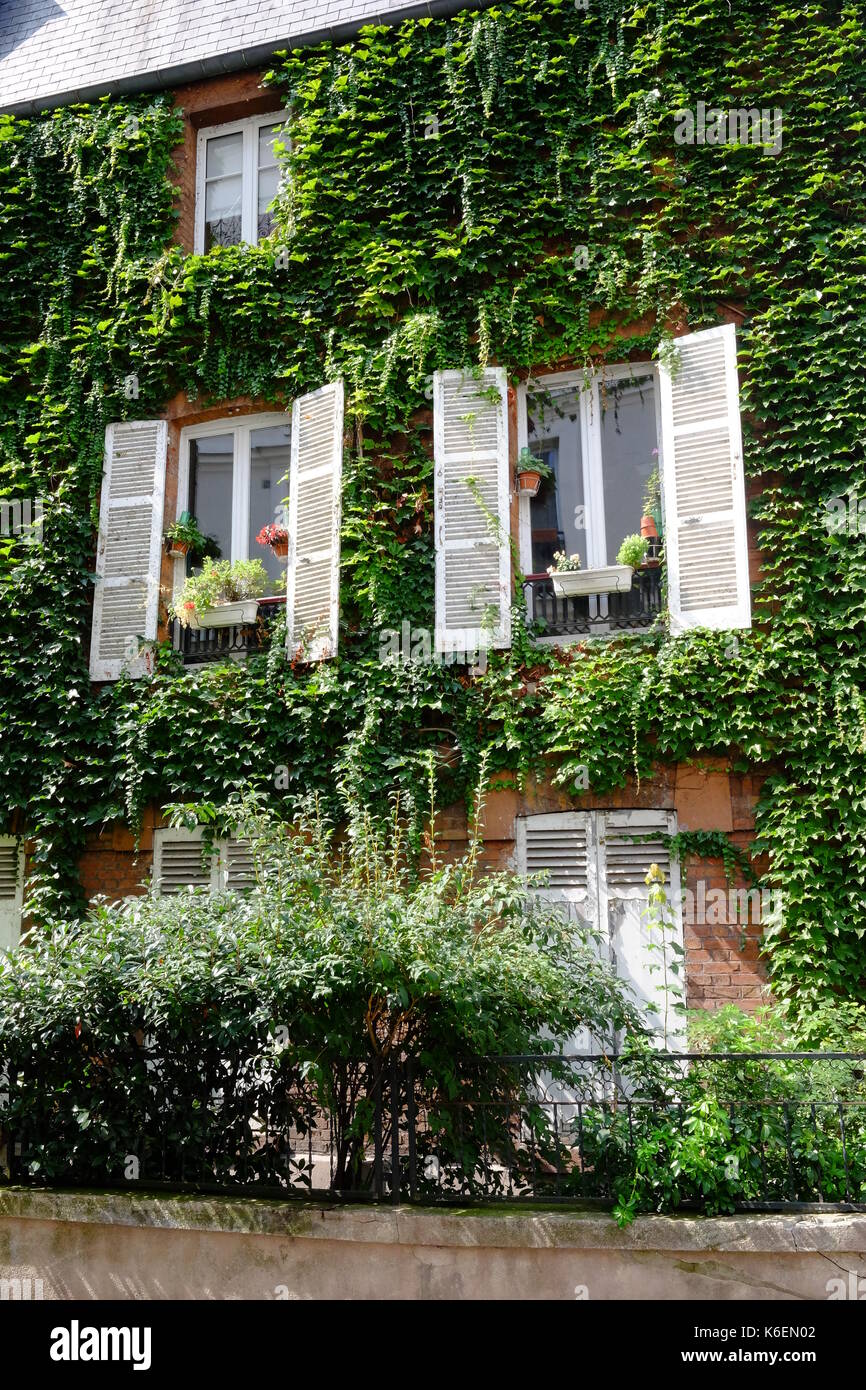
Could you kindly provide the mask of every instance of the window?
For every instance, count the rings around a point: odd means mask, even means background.
[[[664,1000],[659,988],[661,977],[659,951],[651,952],[645,914],[649,890],[644,880],[651,864],[656,863],[664,873],[676,944],[682,946],[681,903],[679,865],[671,856],[665,837],[676,832],[676,815],[662,811],[595,811],[531,815],[517,821],[517,851],[520,873],[548,875],[547,886],[538,891],[560,904],[568,917],[600,933],[603,953],[607,955],[620,977],[628,981],[634,998],[646,1015],[647,1025],[659,1034],[663,1029]],[[674,1049],[683,1043],[681,1017],[673,1013],[668,1020],[668,1047]],[[577,1051],[587,1051],[591,1042],[585,1032],[568,1042]]]
[[[285,112],[279,112],[203,129],[197,137],[196,253],[208,252],[215,245],[230,246],[245,242],[253,244],[272,233],[275,218],[269,209],[278,191],[280,173],[276,146],[284,136]]]
[[[265,565],[275,593],[284,593],[286,585],[285,566],[269,547],[256,544],[256,537],[263,526],[275,522],[285,526],[291,434],[290,417],[284,414],[250,416],[243,420],[219,421],[184,429],[181,439],[178,516],[185,509],[195,516],[203,533],[218,542],[222,559],[240,560],[258,558]],[[177,561],[181,583],[184,562]]]
[[[647,483],[659,465],[659,414],[656,372],[651,366],[609,367],[589,382],[582,374],[557,374],[528,383],[525,426],[527,446],[550,466],[554,475],[529,502],[529,516],[524,522],[523,548],[534,574],[546,572],[556,550],[580,554],[582,569],[614,565],[623,538],[639,532]]]
[[[206,852],[201,829],[191,831],[181,830],[158,830],[154,836],[153,880],[160,896],[173,895],[190,888],[205,888],[213,892],[229,890],[240,892],[255,885],[254,865],[248,843],[234,839],[217,841]]]
[[[0,952],[13,950],[18,944],[21,929],[23,898],[24,854],[18,840],[13,837],[0,837]]]

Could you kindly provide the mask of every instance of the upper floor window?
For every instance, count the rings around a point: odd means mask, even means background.
[[[276,146],[283,137],[286,117],[283,111],[202,129],[198,135],[195,251],[199,253],[208,252],[214,245],[231,246],[244,242],[255,244],[274,229],[274,217],[270,209],[278,190],[280,172]]]
[[[255,543],[261,528],[275,522],[285,526],[291,433],[289,416],[277,413],[203,424],[185,429],[181,437],[179,514],[186,509],[195,517],[202,531],[218,543],[222,558],[235,561],[256,558],[262,561],[277,593],[285,590],[285,566],[269,547]]]
[[[651,478],[658,472],[660,427],[656,373],[652,366],[609,367],[589,381],[581,374],[556,374],[530,382],[527,393],[527,440],[530,450],[544,459],[552,473],[531,501],[529,517],[532,573],[546,572],[556,551],[579,555],[582,569],[613,565],[624,537],[638,533]]]

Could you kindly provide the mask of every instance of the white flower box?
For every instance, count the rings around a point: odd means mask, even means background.
[[[191,614],[188,625],[193,629],[213,629],[250,624],[256,621],[258,606],[258,599],[249,599],[232,603],[219,605],[214,608]]]
[[[559,597],[567,597],[629,591],[632,587],[633,573],[632,567],[624,565],[613,565],[584,570],[553,572],[551,577],[555,594]]]

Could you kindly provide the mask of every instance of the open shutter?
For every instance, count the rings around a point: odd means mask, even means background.
[[[661,940],[658,930],[651,935],[657,949],[650,949],[651,936],[645,916],[650,894],[645,879],[653,863],[664,872],[672,929],[667,938],[682,948],[681,893],[678,861],[672,858],[663,837],[676,832],[676,819],[672,812],[631,810],[599,813],[599,901],[617,974],[629,983],[636,1002],[645,1014],[647,1026],[657,1032],[662,1029],[664,1005]],[[671,1009],[676,997],[670,993],[667,1044],[671,1050],[685,1045],[683,1018]],[[669,970],[672,963],[679,967],[679,974],[672,976],[674,985],[684,986],[683,957],[666,945]]]
[[[107,427],[97,556],[91,644],[90,674],[93,681],[117,680],[122,670],[133,676],[143,675],[149,668],[147,655],[139,655],[140,642],[153,642],[157,635],[167,433],[165,421],[122,422]]]
[[[0,841],[0,951],[11,951],[17,946],[20,935],[23,899],[23,853],[16,838],[3,837]]]
[[[287,585],[287,636],[289,657],[299,655],[311,662],[336,655],[338,642],[341,493],[344,414],[344,388],[340,380],[293,402],[289,494]]]
[[[434,374],[434,414],[436,597],[435,645],[438,652],[471,651],[510,644],[511,567],[507,403],[507,380],[504,368],[487,368],[478,379],[455,370]]]
[[[748,628],[751,624],[746,513],[738,391],[735,330],[732,324],[677,338],[678,366],[673,372],[661,365],[660,376],[665,516],[665,547],[672,632],[699,626],[721,629]]]
[[[214,853],[204,856],[201,831],[156,831],[154,838],[154,882],[160,895],[172,895],[190,888],[206,888],[216,890],[219,886],[219,856],[218,847],[214,847]]]

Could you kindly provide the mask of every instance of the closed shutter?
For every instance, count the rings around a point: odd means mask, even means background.
[[[679,867],[664,840],[676,830],[676,816],[663,811],[601,811],[556,813],[528,816],[517,821],[517,863],[521,874],[546,874],[546,883],[535,888],[544,898],[561,903],[568,917],[600,933],[602,957],[610,960],[620,978],[628,982],[634,1000],[645,1014],[648,1028],[661,1032],[664,1001],[659,989],[662,979],[660,950],[650,949],[650,940],[659,941],[659,932],[651,934],[645,917],[650,892],[645,880],[652,863],[664,872],[672,927],[667,939],[682,947],[681,901]],[[685,1039],[680,1018],[670,1013],[673,995],[669,995],[668,1048],[684,1045]],[[589,1051],[598,1044],[584,1029],[566,1045],[575,1052]],[[668,947],[668,964],[682,962],[682,957]]]
[[[678,362],[675,371],[660,367],[666,555],[671,629],[676,633],[699,625],[719,629],[748,628],[751,624],[747,529],[737,373],[735,331],[732,324],[677,338]]]
[[[664,1002],[661,939],[658,929],[650,930],[646,917],[650,891],[645,879],[653,863],[664,873],[671,928],[665,938],[670,984],[684,986],[683,957],[674,947],[682,947],[681,897],[678,860],[672,858],[664,838],[676,832],[676,816],[662,811],[610,811],[599,813],[599,896],[601,916],[606,925],[612,960],[618,975],[629,983],[634,999],[644,1013],[647,1026],[657,1033],[663,1029]],[[667,1045],[670,1050],[686,1045],[682,1019],[672,1008],[677,996],[669,988]]]
[[[172,895],[190,888],[216,889],[219,885],[219,852],[203,857],[203,845],[200,831],[174,831],[156,831],[154,839],[154,881],[160,896]]]
[[[167,433],[165,421],[115,423],[107,428],[97,556],[91,644],[90,675],[94,681],[116,680],[122,672],[141,677],[149,668],[147,655],[138,655],[140,642],[153,642],[157,635]]]
[[[487,368],[478,379],[454,370],[434,374],[434,415],[436,590],[435,650],[466,652],[509,645],[511,592],[510,503],[506,372],[503,368]]]
[[[20,936],[23,895],[23,853],[16,838],[0,838],[0,951],[11,951],[17,946]]]
[[[313,661],[336,656],[338,643],[341,494],[344,417],[344,392],[341,380],[295,401],[293,408],[289,492],[289,544],[287,570],[287,635],[289,656]]]
[[[255,887],[256,882],[255,867],[252,851],[248,842],[231,839],[225,844],[225,865],[226,885],[229,890],[239,892]]]

